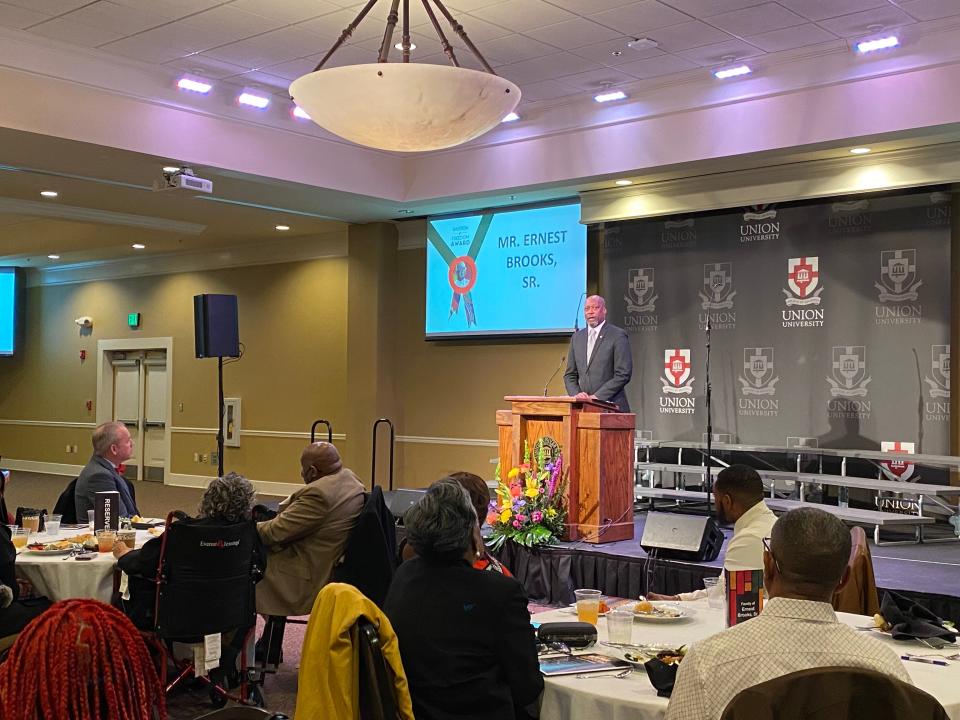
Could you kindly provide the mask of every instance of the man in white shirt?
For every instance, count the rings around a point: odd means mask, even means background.
[[[906,682],[910,680],[898,655],[887,645],[838,621],[830,603],[833,593],[848,577],[847,567],[851,546],[850,533],[839,519],[817,508],[801,508],[785,514],[776,522],[764,554],[764,588],[769,598],[760,615],[693,645],[680,665],[666,716],[667,720],[718,720],[729,702],[743,689],[804,669],[835,666],[860,668],[883,673]]]
[[[746,465],[736,464],[726,468],[718,474],[713,487],[717,520],[722,524],[734,523],[734,531],[726,549],[723,566],[727,570],[757,570],[763,568],[763,552],[762,539],[770,536],[771,530],[777,519],[765,504],[762,480],[756,470]],[[709,596],[706,589],[677,595],[664,595],[649,593],[647,597],[652,600],[694,600]],[[721,574],[721,580],[711,592],[722,596],[725,591],[725,579]]]

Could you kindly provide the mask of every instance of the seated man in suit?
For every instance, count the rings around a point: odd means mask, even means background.
[[[257,524],[260,537],[268,552],[265,577],[257,586],[257,611],[263,614],[277,616],[309,615],[318,591],[329,582],[335,564],[342,557],[348,537],[364,504],[364,486],[352,471],[344,467],[335,445],[325,442],[314,442],[304,450],[301,457],[301,476],[306,485],[281,502],[276,517]]]
[[[119,495],[121,516],[133,516],[139,514],[131,488],[127,481],[118,471],[118,467],[133,455],[133,442],[125,425],[120,422],[113,421],[102,424],[95,429],[92,437],[93,455],[78,477],[75,494],[75,502],[77,521],[82,523],[86,520],[88,511],[94,509],[95,493],[103,491],[117,491]]]
[[[852,537],[841,520],[823,510],[804,506],[778,518],[763,548],[764,589],[769,599],[758,616],[694,644],[679,667],[665,720],[719,720],[727,705],[741,690],[801,670],[826,667],[850,667],[876,671],[909,683],[910,679],[894,648],[839,621],[830,603],[834,593],[847,579]]]

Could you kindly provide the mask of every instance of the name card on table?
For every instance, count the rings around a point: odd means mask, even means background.
[[[119,530],[120,510],[120,499],[118,491],[104,491],[95,493],[94,504],[94,530],[97,531],[105,529],[114,530]]]
[[[726,625],[729,627],[758,616],[763,606],[763,570],[726,570],[727,608]]]

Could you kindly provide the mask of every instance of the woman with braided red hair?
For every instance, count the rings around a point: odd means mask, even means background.
[[[119,610],[94,600],[73,599],[56,603],[26,627],[13,646],[7,661],[0,666],[0,716],[5,720],[166,720],[165,696],[146,646],[132,622]]]

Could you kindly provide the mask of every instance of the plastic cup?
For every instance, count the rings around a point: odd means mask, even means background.
[[[632,638],[634,622],[634,613],[630,610],[624,610],[620,609],[609,612],[606,616],[608,636],[608,641],[613,643],[632,644]]]
[[[28,543],[29,530],[17,527],[13,532],[11,538],[13,545],[17,548],[24,548]]]
[[[110,530],[102,530],[96,533],[99,552],[104,553],[111,552],[117,539],[117,535],[116,531]]]
[[[714,608],[722,608],[724,605],[724,595],[719,586],[720,577],[709,577],[703,579],[704,588],[708,593],[707,598],[709,607]]]
[[[59,534],[62,515],[48,515],[46,521],[45,526],[45,530],[48,535],[55,536]]]
[[[87,511],[88,524],[90,532],[94,532],[94,521],[95,511],[92,509]]]
[[[599,620],[599,605],[601,597],[601,591],[593,589],[577,589],[575,592],[578,620],[596,626]]]
[[[40,517],[39,513],[23,513],[22,520],[22,528],[32,533],[38,533],[39,529]]]
[[[124,543],[129,549],[135,549],[136,534],[136,530],[122,530],[117,533],[117,540]]]

